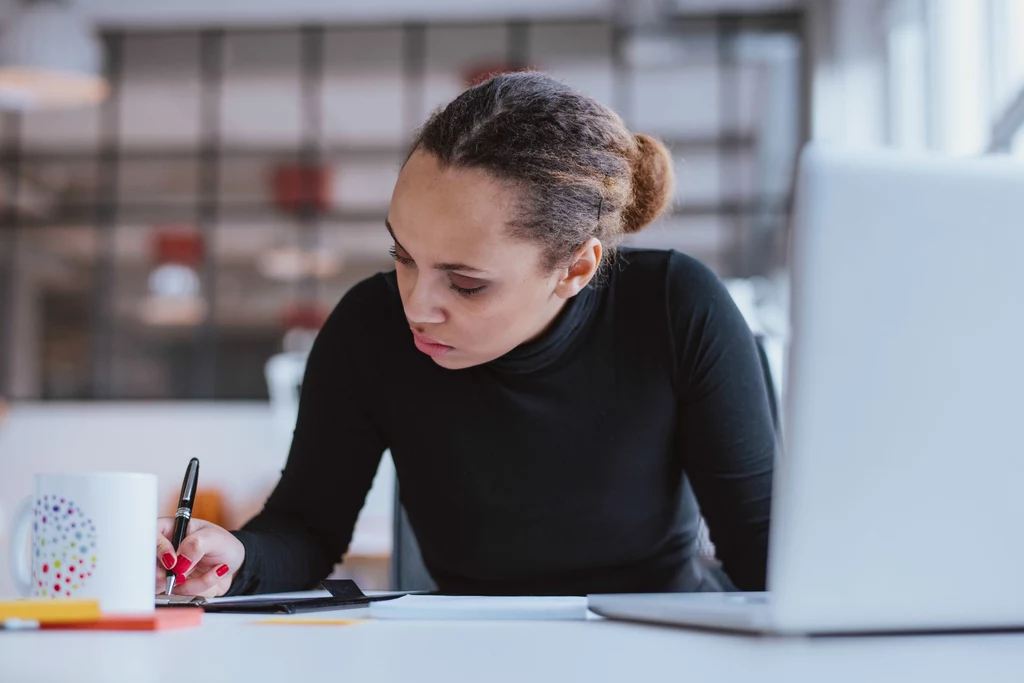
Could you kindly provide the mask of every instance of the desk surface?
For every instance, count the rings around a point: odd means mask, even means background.
[[[274,683],[392,681],[427,683],[530,681],[674,681],[758,683],[920,681],[975,681],[1020,683],[1024,678],[1024,634],[1007,634],[790,639],[728,635],[600,620],[553,622],[454,622],[368,621],[352,626],[282,626],[253,624],[265,615],[207,614],[201,628],[160,633],[0,632],[0,682],[116,683],[270,681]],[[365,618],[364,609],[283,618]]]

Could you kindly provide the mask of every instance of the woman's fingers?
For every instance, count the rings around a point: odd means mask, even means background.
[[[230,579],[231,569],[225,564],[221,564],[204,572],[191,575],[181,586],[180,593],[184,595],[201,595],[207,597],[212,597],[226,592],[226,585],[230,585]],[[225,588],[221,588],[220,584],[226,581]],[[174,592],[178,592],[177,586]]]
[[[167,570],[174,572],[176,584],[173,593],[181,595],[202,595],[207,596],[222,595],[230,586],[236,571],[242,566],[245,556],[245,548],[236,537],[221,527],[199,519],[192,519],[189,524],[188,533],[175,551],[171,541],[175,522],[174,518],[159,518],[157,528],[157,573],[156,588],[158,593],[163,591]]]
[[[205,534],[201,530],[186,536],[178,548],[176,561],[171,568],[177,576],[177,580],[181,581],[182,576],[187,577],[192,570],[196,567],[206,554]]]
[[[157,525],[157,536],[156,551],[158,564],[165,569],[169,569],[173,567],[177,560],[177,555],[170,540],[171,535],[173,532],[174,518],[159,518]]]

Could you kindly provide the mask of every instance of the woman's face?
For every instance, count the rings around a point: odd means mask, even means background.
[[[515,208],[515,191],[480,169],[442,169],[435,156],[418,149],[400,172],[391,200],[387,222],[394,241],[397,278],[404,309],[417,348],[446,369],[461,369],[491,361],[542,333],[558,313],[567,298],[576,294],[587,283],[579,277],[579,267],[546,272],[542,267],[541,245],[510,237],[506,223]]]

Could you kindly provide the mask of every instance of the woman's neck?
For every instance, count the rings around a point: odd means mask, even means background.
[[[553,301],[551,306],[540,319],[542,323],[535,334],[505,355],[487,364],[493,370],[521,373],[536,371],[558,361],[581,341],[596,313],[600,298],[593,286],[589,286],[570,299]]]
[[[536,341],[551,331],[552,328],[565,308],[569,300],[553,295],[552,298],[552,304],[547,307],[548,309],[542,317],[539,329],[524,340],[522,344],[528,344]]]

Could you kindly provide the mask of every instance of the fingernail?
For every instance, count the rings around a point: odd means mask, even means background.
[[[166,569],[171,569],[175,563],[175,559],[174,555],[168,552],[162,556],[162,562]]]
[[[177,573],[176,576],[176,583],[180,584],[185,583],[187,579],[185,575],[182,573]]]
[[[188,571],[192,564],[191,560],[184,556],[179,556],[176,563],[172,568],[175,572],[180,574],[184,574]]]
[[[217,568],[216,572],[217,576],[222,577],[229,571],[229,567],[225,564]]]

